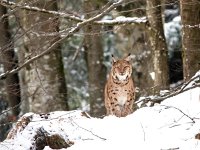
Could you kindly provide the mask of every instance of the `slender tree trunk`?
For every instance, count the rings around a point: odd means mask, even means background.
[[[158,90],[168,89],[169,85],[168,63],[167,46],[165,40],[163,28],[161,8],[161,1],[159,0],[147,0],[147,15],[149,22],[149,36],[152,48],[153,54],[153,60],[155,76],[154,85],[156,92],[160,91]]]
[[[180,0],[181,15],[182,25],[182,43],[183,55],[182,53],[183,59],[183,64],[184,80],[186,81],[190,79],[200,68],[200,2],[197,0]]]
[[[13,46],[13,42],[10,35],[9,30],[8,18],[7,16],[2,17],[2,16],[6,14],[7,13],[7,9],[5,7],[0,5],[0,18],[1,16],[2,18],[0,22],[0,36],[1,34],[0,43],[0,48],[1,46],[0,54],[0,58],[3,65],[4,69],[5,72],[11,70],[15,67],[17,66],[17,64],[14,50]],[[6,94],[6,98],[9,104],[9,107],[12,107],[12,114],[15,119],[17,115],[18,115],[20,110],[19,111],[20,96],[20,92],[19,83],[18,74],[12,74],[14,75],[9,75],[5,80]]]
[[[99,116],[105,114],[105,109],[103,95],[104,88],[106,77],[106,69],[103,63],[103,52],[102,37],[100,33],[101,29],[101,26],[97,25],[89,25],[87,26],[86,26],[84,32],[85,30],[84,46],[86,50],[86,58],[88,69],[89,92],[90,98],[89,96],[90,104],[90,114],[94,116]],[[84,9],[85,13],[89,13],[85,16],[87,16],[87,18],[92,16],[95,13],[91,13],[99,7],[93,0],[85,0],[84,3]]]
[[[23,87],[22,95],[24,99],[22,107],[24,113],[27,111],[46,113],[51,111],[62,110],[68,110],[67,97],[67,93],[64,74],[62,58],[61,49],[60,44],[50,53],[37,60],[25,68],[21,70],[20,75],[21,83]],[[24,48],[19,50],[20,62],[21,64],[28,57],[32,57],[35,55],[39,54],[56,41],[60,39],[59,34],[53,36],[44,36],[44,34],[53,32],[58,34],[59,21],[57,17],[47,14],[41,13],[41,12],[21,10],[19,17],[21,25],[25,34],[24,39]],[[56,1],[52,0],[45,0],[34,3],[34,7],[35,6],[49,10],[57,11],[57,5]],[[27,3],[30,1],[26,1]]]

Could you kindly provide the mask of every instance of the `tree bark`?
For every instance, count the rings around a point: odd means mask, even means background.
[[[181,12],[182,28],[182,45],[183,53],[182,51],[183,61],[183,66],[184,80],[187,81],[200,69],[200,2],[197,0],[181,0],[180,3]]]
[[[13,43],[9,30],[9,28],[8,17],[6,16],[3,17],[3,15],[7,14],[7,9],[3,6],[0,5],[0,17],[2,17],[2,18],[0,22],[0,34],[1,36],[0,41],[0,45],[1,49],[0,54],[1,63],[3,64],[4,72],[9,71],[13,69],[17,66],[17,62],[14,50]],[[12,74],[14,75],[10,75],[5,79],[6,95],[6,100],[8,101],[9,107],[12,107],[11,112],[12,115],[15,119],[18,114],[19,114],[20,110],[19,111],[20,95],[20,91],[18,74]]]
[[[153,61],[152,53],[147,31],[145,25],[123,24],[125,25],[117,25],[116,28],[117,30],[114,31],[115,35],[115,40],[113,44],[119,52],[120,57],[125,56],[127,56],[129,52],[130,53],[134,56],[134,59],[132,59],[133,69],[133,79],[135,86],[139,88],[140,90],[141,91],[136,94],[136,99],[142,95],[146,95],[152,92],[152,86],[154,82],[153,81],[150,75],[151,72],[153,72]],[[142,17],[146,15],[146,11],[141,8],[147,7],[146,6],[146,0],[141,0],[139,1],[134,1],[134,3],[127,4],[127,7],[126,5],[119,10],[118,9],[119,13],[118,15],[124,15],[127,17]],[[127,8],[133,10],[137,9],[141,11],[136,11],[126,12]]]
[[[35,61],[35,62],[22,69],[20,72],[21,77],[20,77],[23,88],[21,93],[24,99],[22,106],[23,113],[30,111],[38,113],[46,113],[51,111],[64,110],[68,110],[67,97],[67,91],[65,81],[63,66],[61,48],[59,44],[52,52]],[[20,62],[21,64],[27,58],[39,54],[56,41],[60,39],[59,34],[55,36],[42,36],[46,33],[58,33],[59,27],[59,21],[57,17],[52,15],[39,12],[35,11],[30,11],[22,10],[19,13],[20,23],[25,34],[24,38],[24,48],[19,50]],[[49,10],[57,10],[57,5],[56,1],[52,0],[43,0],[35,3],[30,6],[35,6]],[[25,2],[29,3],[29,1],[19,1],[21,2]]]
[[[147,7],[146,5],[147,11],[147,15],[149,22],[149,32],[148,30],[151,45],[153,53],[153,60],[155,76],[154,83],[155,92],[158,92],[159,90],[168,89],[169,87],[169,80],[168,67],[168,63],[167,46],[165,40],[163,28],[162,18],[161,1],[159,0],[147,0]]]
[[[92,25],[88,25],[84,28],[85,36],[84,41],[84,45],[86,52],[86,59],[88,71],[89,92],[90,110],[90,114],[93,116],[101,116],[101,115],[105,114],[105,109],[103,97],[105,83],[106,77],[106,69],[103,63],[103,51],[102,36],[100,32],[101,30],[101,26],[99,25],[94,25],[90,24]],[[92,13],[90,13],[99,8],[100,7],[95,1],[91,0],[85,0],[83,6],[84,4],[84,11],[87,15],[85,16],[88,18],[92,16],[98,12]]]

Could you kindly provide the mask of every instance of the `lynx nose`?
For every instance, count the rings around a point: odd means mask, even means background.
[[[120,75],[124,75],[125,73],[124,72],[120,72]]]

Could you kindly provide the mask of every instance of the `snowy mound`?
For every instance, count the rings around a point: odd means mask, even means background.
[[[0,149],[5,150],[16,149],[14,150],[46,149],[44,150],[57,149],[79,150],[110,149],[121,150],[123,149],[130,150],[134,149],[139,150],[159,150],[163,149],[167,150],[171,149],[190,150],[200,150],[200,87],[196,87],[167,99],[155,106],[141,108],[129,116],[122,118],[118,118],[114,116],[107,116],[102,119],[98,118],[93,118],[81,111],[72,111],[66,112],[62,111],[54,112],[47,114],[36,114],[30,113],[26,114],[17,122],[15,127],[9,132],[7,139],[0,143]],[[194,81],[184,87],[190,87],[194,85],[196,81]]]

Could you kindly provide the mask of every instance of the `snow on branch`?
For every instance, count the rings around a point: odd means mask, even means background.
[[[138,24],[143,25],[145,26],[147,22],[147,18],[145,17],[128,17],[120,16],[116,18],[111,20],[103,19],[99,21],[95,21],[92,23],[96,24],[108,26],[108,25],[111,26],[117,25],[128,24]],[[49,33],[41,32],[43,33],[36,32],[30,31],[31,33],[39,37],[40,36],[45,36],[43,37],[52,36],[58,36],[56,35],[64,36],[67,34],[65,33],[69,31],[69,28],[65,28],[67,29],[60,30],[59,32],[53,32]]]
[[[153,104],[158,103],[160,103],[166,99],[177,95],[179,94],[195,88],[200,87],[200,74],[198,75],[197,75],[192,78],[187,82],[183,84],[183,85],[179,90],[175,90],[175,91],[166,95],[154,97],[153,98],[149,97],[145,97],[145,98],[138,101],[136,101],[136,104],[143,102],[143,104],[141,105],[148,103],[148,102],[152,102]],[[199,82],[193,82],[195,83],[190,86],[187,86],[193,81],[197,81],[196,80]]]
[[[122,4],[123,0],[119,0],[108,7],[100,13],[90,18],[76,24],[75,26],[71,27],[67,34],[65,36],[58,40],[54,43],[41,53],[29,59],[24,63],[20,66],[14,69],[1,74],[0,75],[0,79],[5,79],[8,75],[16,73],[24,67],[38,59],[54,50],[54,46],[55,47],[64,40],[72,36],[73,36],[74,33],[78,31],[84,26],[97,20],[101,18],[106,14],[118,6]],[[6,1],[2,0],[0,2],[2,3]]]
[[[45,9],[32,6],[29,6],[25,4],[23,4],[12,2],[5,0],[0,0],[0,4],[6,7],[11,9],[15,9],[17,8],[31,11],[35,11],[49,14],[61,17],[75,21],[80,22],[86,21],[84,20],[86,19],[81,19],[81,17],[78,17],[74,15],[68,14],[64,12],[56,11],[47,10]],[[124,17],[118,17],[114,19],[110,20],[104,20],[96,21],[92,22],[95,24],[106,25],[111,25],[128,24],[143,24],[147,22],[147,18],[145,17],[140,17],[142,18],[136,17],[126,17],[122,16]],[[120,1],[124,1],[122,0],[118,1],[121,3]],[[79,14],[78,16],[80,16]]]
[[[12,2],[5,0],[0,0],[0,4],[6,7],[11,9],[15,9],[17,8],[31,11],[35,11],[39,12],[46,13],[59,16],[69,19],[70,19],[81,22],[82,20],[80,18],[73,15],[72,15],[65,13],[56,11],[52,11],[44,9],[43,9],[36,7],[26,5],[26,3],[24,4]]]
[[[131,24],[133,23],[138,24],[145,23],[147,22],[147,18],[145,17],[137,18],[139,17],[127,17],[121,16],[119,17],[118,17],[112,20],[105,20],[97,21],[94,23],[105,25],[111,25],[126,24]]]

